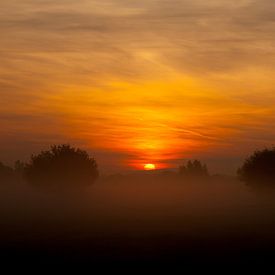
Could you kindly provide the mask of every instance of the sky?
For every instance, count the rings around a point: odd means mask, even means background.
[[[142,168],[145,163],[154,163],[159,168],[175,168],[185,160],[198,158],[208,163],[211,169],[216,172],[233,173],[242,160],[254,150],[274,145],[275,131],[275,35],[275,2],[271,0],[141,0],[137,1],[123,0],[0,0],[0,161],[11,163],[18,159],[28,160],[31,153],[37,153],[53,144],[68,143],[86,150],[95,157],[102,171],[123,171]]]

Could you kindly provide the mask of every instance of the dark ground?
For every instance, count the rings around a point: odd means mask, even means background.
[[[173,267],[196,267],[240,264],[250,266],[265,266],[274,262],[275,257],[275,194],[254,192],[235,180],[213,180],[209,182],[182,182],[157,179],[144,180],[136,179],[129,182],[122,180],[115,182],[101,181],[85,190],[59,191],[40,190],[23,185],[3,184],[1,188],[1,200],[0,219],[1,263],[13,266],[42,266],[57,265],[67,267],[71,265],[111,267],[116,266],[136,266],[151,265]]]

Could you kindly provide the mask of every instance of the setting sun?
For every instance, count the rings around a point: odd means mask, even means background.
[[[144,170],[155,170],[156,168],[155,164],[150,164],[152,163],[148,164],[145,164],[144,166]]]

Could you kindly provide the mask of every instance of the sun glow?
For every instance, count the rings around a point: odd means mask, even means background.
[[[144,166],[144,170],[155,170],[156,168],[155,164],[154,164],[148,163],[150,164],[145,164]]]

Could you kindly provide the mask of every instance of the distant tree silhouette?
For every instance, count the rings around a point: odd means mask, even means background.
[[[0,162],[0,181],[2,182],[7,181],[13,178],[13,171],[14,173],[13,169],[7,166]]]
[[[74,148],[69,145],[64,144],[62,145],[54,145],[47,151],[43,151],[37,155],[32,155],[30,163],[26,164],[24,168],[24,175],[28,182],[35,185],[54,186],[52,187],[65,186],[75,186],[86,185],[94,182],[97,178],[99,174],[97,164],[94,158],[92,158],[84,151],[77,148]]]
[[[190,177],[205,177],[209,176],[208,170],[206,165],[201,163],[199,160],[189,161],[191,160],[189,160],[186,165],[181,165],[179,168],[179,173],[181,176]]]
[[[252,155],[247,158],[242,166],[237,171],[239,179],[249,185],[262,186],[275,186],[275,147],[271,149],[256,150]]]
[[[17,160],[14,164],[14,172],[16,176],[23,176],[25,167],[26,165],[25,163],[19,160]]]

